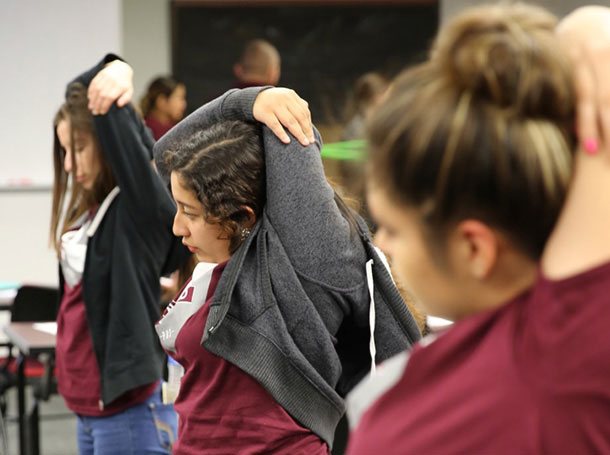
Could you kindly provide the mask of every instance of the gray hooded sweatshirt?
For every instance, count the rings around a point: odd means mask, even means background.
[[[262,127],[266,172],[266,204],[250,235],[229,260],[214,294],[201,343],[204,348],[232,363],[256,379],[294,419],[332,446],[335,428],[345,410],[343,397],[371,368],[371,352],[375,352],[373,362],[380,362],[408,348],[421,337],[418,327],[396,288],[389,273],[372,244],[365,225],[360,218],[357,232],[353,232],[334,200],[334,193],[326,180],[320,156],[321,140],[316,130],[316,143],[303,147],[293,136],[289,145],[283,144],[268,128]],[[252,115],[254,100],[263,87],[230,91],[195,111],[172,129],[155,144],[154,153],[160,174],[168,181],[169,177],[160,159],[161,153],[174,147],[197,130],[225,120],[255,121]],[[370,348],[370,339],[373,335],[375,348]]]

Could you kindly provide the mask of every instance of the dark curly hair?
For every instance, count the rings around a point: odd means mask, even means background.
[[[166,150],[162,156],[163,163],[168,173],[177,172],[186,187],[193,190],[204,208],[206,222],[220,225],[226,233],[230,242],[229,249],[232,255],[242,242],[241,231],[250,216],[243,206],[251,208],[258,220],[265,203],[265,167],[263,146],[259,127],[239,121],[223,121],[196,132],[172,150]]]

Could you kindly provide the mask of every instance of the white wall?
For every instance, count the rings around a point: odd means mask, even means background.
[[[0,85],[1,89],[0,118],[1,131],[0,142],[0,280],[8,280],[54,284],[57,280],[57,267],[54,254],[47,246],[51,198],[50,187],[52,180],[52,119],[63,98],[66,83],[80,72],[96,63],[107,51],[120,52],[121,33],[120,0],[2,0],[0,19]],[[3,192],[8,182],[25,178],[47,189],[37,192]]]
[[[151,79],[159,75],[166,75],[171,73],[171,34],[170,29],[171,23],[170,4],[169,0],[122,0],[122,55],[134,69],[134,82],[135,92],[134,101],[139,102]]]
[[[50,183],[52,179],[51,162],[51,150],[52,138],[51,121],[62,100],[66,83],[81,71],[91,66],[108,51],[120,52],[120,0],[27,0],[2,0],[0,19],[0,48],[2,100],[0,107],[0,122],[4,134],[0,134],[0,186],[5,185],[9,179],[24,177],[32,179],[34,183]]]
[[[51,213],[51,191],[42,192],[0,192],[0,210],[2,214],[0,242],[0,281],[14,281],[25,283],[56,285],[58,280],[57,273],[57,262],[55,254],[48,246],[50,213]]]

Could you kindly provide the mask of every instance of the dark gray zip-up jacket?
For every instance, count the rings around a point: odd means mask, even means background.
[[[230,259],[217,286],[202,338],[202,347],[239,367],[263,385],[294,419],[317,434],[332,447],[335,428],[344,411],[343,396],[370,370],[369,337],[369,312],[370,300],[365,263],[373,258],[374,295],[376,315],[375,336],[377,352],[376,360],[381,361],[407,348],[421,337],[417,326],[370,241],[362,222],[359,233],[353,233],[334,201],[334,194],[325,177],[320,156],[321,140],[316,130],[317,143],[304,148],[292,137],[290,145],[284,145],[266,126],[263,130],[266,173],[266,205],[251,234]],[[200,108],[173,128],[154,145],[154,154],[156,158],[195,131],[222,120],[241,120],[253,122],[252,109],[255,99],[262,87],[231,91]],[[158,158],[156,167],[168,178],[162,162]]]
[[[154,326],[160,315],[160,288],[159,277],[176,269],[189,257],[189,252],[172,233],[172,228],[175,206],[169,196],[163,183],[151,165],[153,138],[131,105],[119,109],[114,105],[106,115],[93,117],[94,127],[105,157],[111,168],[120,191],[114,198],[103,215],[99,224],[88,240],[83,280],[83,296],[89,330],[100,373],[102,407],[111,402],[127,391],[158,380],[162,377],[165,354],[161,348]],[[74,80],[87,86],[104,64],[117,58],[109,54],[103,61]],[[60,272],[60,301],[63,293],[63,277]],[[103,202],[99,210],[105,208]]]

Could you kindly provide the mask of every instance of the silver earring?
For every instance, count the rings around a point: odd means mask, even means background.
[[[250,235],[251,231],[250,229],[242,227],[240,233],[240,240],[243,241]]]

